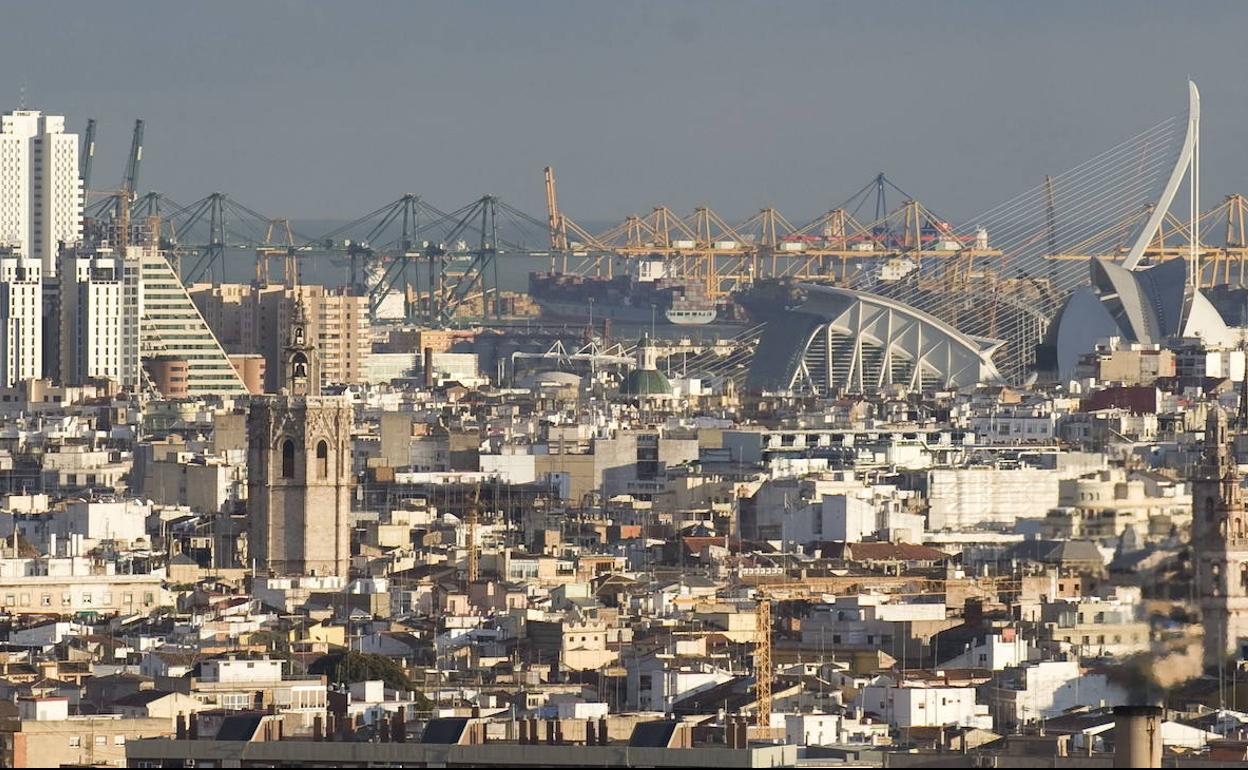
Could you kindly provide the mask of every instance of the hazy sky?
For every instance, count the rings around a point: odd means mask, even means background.
[[[216,189],[275,217],[355,216],[412,191],[449,210],[490,191],[532,214],[543,215],[542,166],[556,166],[562,205],[574,219],[602,222],[664,202],[682,211],[705,203],[732,219],[772,204],[795,220],[814,215],[841,201],[880,170],[950,220],[970,215],[1185,109],[1187,75],[1201,86],[1203,185],[1207,197],[1248,191],[1248,48],[1248,4],[1240,2],[730,2],[720,1],[272,2],[29,2],[6,5],[0,31],[0,104],[14,108],[24,85],[26,106],[64,114],[79,132],[89,116],[99,119],[96,188],[118,183],[134,118],[147,120],[143,185],[186,203]]]

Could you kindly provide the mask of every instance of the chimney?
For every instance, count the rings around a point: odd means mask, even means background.
[[[198,740],[199,736],[199,717],[197,713],[193,712],[189,715],[188,722],[188,738],[191,740]]]
[[[607,718],[604,716],[599,718],[597,734],[598,740],[598,745],[606,746],[609,742]]]
[[[175,736],[177,740],[183,740],[187,738],[186,719],[184,713],[179,712],[176,718]]]
[[[1115,725],[1115,752],[1113,766],[1127,768],[1161,768],[1163,749],[1161,727],[1164,712],[1160,707],[1136,705],[1114,707]]]
[[[424,386],[428,388],[432,388],[434,383],[433,370],[433,350],[430,346],[423,349],[423,376]]]
[[[563,719],[556,718],[553,722],[554,723],[555,735],[554,743],[562,746],[564,742],[563,727]]]
[[[978,597],[968,597],[965,602],[964,609],[964,620],[967,626],[976,627],[982,624],[983,620],[983,600]]]
[[[528,736],[528,721],[524,718],[520,718],[518,721],[519,732],[518,741],[520,745],[528,745],[529,741]]]
[[[552,745],[556,744],[555,720],[547,720],[545,724],[546,732],[546,743]]]
[[[406,743],[406,722],[404,710],[401,707],[394,715],[391,722],[392,734],[392,741],[398,743]]]
[[[324,740],[324,717],[318,714],[314,717],[313,724],[313,742],[320,742]]]
[[[594,720],[591,718],[586,720],[586,737],[585,744],[591,746],[597,744],[597,740]]]

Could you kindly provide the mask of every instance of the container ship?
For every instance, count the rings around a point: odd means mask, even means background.
[[[683,326],[703,326],[719,320],[730,320],[731,312],[723,313],[702,287],[688,282],[666,277],[661,260],[640,260],[631,274],[608,278],[555,273],[531,273],[529,277],[529,293],[546,317],[568,320],[609,320],[616,323],[646,325],[653,323]]]

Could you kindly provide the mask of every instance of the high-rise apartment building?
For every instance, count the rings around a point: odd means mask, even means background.
[[[132,388],[140,384],[139,361],[139,344],[141,293],[138,262],[133,259],[128,261],[109,246],[101,245],[90,249],[74,248],[62,254],[60,274],[60,377],[64,383],[80,384],[92,379],[110,379]]]
[[[41,261],[43,276],[55,276],[60,244],[75,244],[82,236],[83,192],[78,167],[78,136],[64,132],[64,117],[44,114],[33,110],[16,110],[0,117],[0,245],[13,245],[23,256]]]
[[[42,375],[42,287],[40,262],[11,251],[0,255],[0,382],[6,388],[24,380],[39,379]]]

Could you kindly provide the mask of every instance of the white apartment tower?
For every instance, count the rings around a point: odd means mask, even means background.
[[[136,387],[141,383],[139,354],[140,338],[140,268],[137,259],[126,259],[106,245],[89,250],[67,249],[61,256],[60,370],[63,383],[81,384],[90,379],[109,379],[128,387]]]
[[[39,379],[42,375],[42,296],[41,263],[37,260],[20,256],[13,250],[0,255],[0,369],[0,384],[8,388],[23,380]]]
[[[17,110],[0,117],[0,245],[13,245],[23,256],[41,261],[43,275],[49,277],[56,275],[59,245],[78,242],[82,235],[83,192],[78,167],[78,135],[64,133],[64,116],[44,115],[35,110]]]

